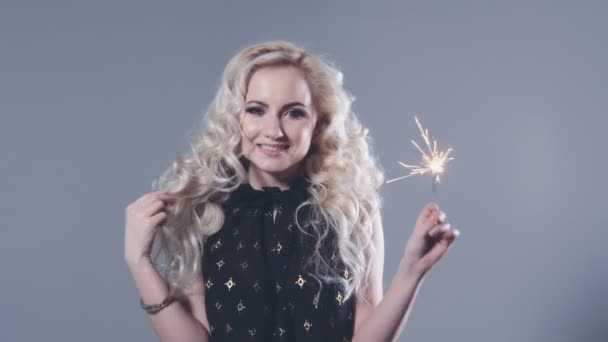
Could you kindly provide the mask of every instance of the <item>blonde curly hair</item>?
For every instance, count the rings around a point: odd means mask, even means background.
[[[161,247],[153,259],[170,283],[182,289],[191,282],[201,269],[205,238],[221,229],[224,219],[222,204],[241,183],[246,183],[248,163],[241,150],[241,131],[238,114],[243,111],[248,82],[255,71],[263,67],[282,66],[295,67],[303,71],[311,92],[313,104],[318,115],[318,133],[303,163],[303,174],[308,183],[309,200],[299,206],[298,210],[304,205],[310,205],[309,229],[312,228],[316,247],[310,259],[314,270],[310,275],[320,283],[337,283],[343,286],[345,299],[354,294],[366,301],[365,294],[371,270],[371,257],[374,247],[372,241],[374,216],[379,214],[381,201],[378,190],[383,181],[383,175],[370,149],[368,132],[350,110],[354,98],[343,88],[341,72],[324,57],[311,54],[295,44],[285,41],[271,41],[247,47],[235,55],[226,66],[220,86],[205,116],[204,127],[190,136],[191,151],[177,157],[172,164],[153,184],[156,189],[168,189],[179,198],[168,210],[168,216],[157,235]],[[330,266],[329,256],[321,253],[323,241],[328,237],[329,230],[333,230],[337,255],[350,275],[346,277]],[[156,260],[161,251],[166,258],[166,264],[161,264]]]

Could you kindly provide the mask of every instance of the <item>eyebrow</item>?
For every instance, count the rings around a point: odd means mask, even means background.
[[[291,102],[282,106],[281,109],[286,109],[291,107],[300,106],[307,108],[307,106],[306,106],[300,102],[296,102]],[[269,107],[267,104],[261,101],[253,100],[251,100],[246,103],[246,104],[255,103],[265,107]]]

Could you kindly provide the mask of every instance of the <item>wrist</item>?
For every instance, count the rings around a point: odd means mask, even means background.
[[[427,273],[420,269],[413,263],[408,259],[404,256],[402,257],[398,267],[398,274],[405,278],[409,279],[413,279],[417,281],[422,281]]]

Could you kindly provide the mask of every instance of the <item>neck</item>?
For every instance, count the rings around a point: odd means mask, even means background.
[[[250,185],[255,189],[259,190],[263,187],[277,187],[282,190],[286,190],[290,188],[294,181],[296,179],[302,175],[301,168],[293,168],[293,170],[287,170],[283,172],[279,173],[275,173],[261,172],[256,168],[250,167],[248,174],[248,180]]]

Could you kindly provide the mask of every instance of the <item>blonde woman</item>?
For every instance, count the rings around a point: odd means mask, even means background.
[[[459,233],[447,223],[445,214],[432,202],[422,209],[407,243],[399,267],[387,292],[383,293],[384,242],[378,190],[384,179],[370,150],[367,132],[351,111],[352,97],[343,89],[341,73],[323,57],[311,54],[290,42],[276,41],[247,47],[232,58],[225,69],[221,85],[207,114],[205,128],[192,138],[192,150],[178,158],[160,178],[157,191],[145,194],[126,208],[125,259],[141,297],[140,301],[161,341],[393,341],[400,335],[417,292],[427,272],[446,252]],[[167,263],[161,264],[150,254],[156,232]]]

